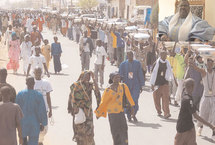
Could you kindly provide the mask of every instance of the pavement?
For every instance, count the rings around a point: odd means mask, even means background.
[[[47,78],[45,75],[45,79],[49,80],[53,88],[53,92],[51,93],[53,113],[53,118],[54,124],[49,126],[48,133],[45,138],[44,145],[77,145],[73,140],[72,119],[71,115],[67,113],[67,102],[70,91],[70,86],[73,82],[77,80],[81,72],[81,65],[79,53],[79,46],[75,42],[71,41],[59,34],[57,34],[60,44],[61,42],[63,52],[61,58],[63,69],[61,75],[54,75],[53,62],[51,61],[50,67],[51,77]],[[129,145],[173,145],[176,132],[176,124],[179,111],[180,107],[170,106],[171,115],[172,115],[169,119],[165,119],[158,117],[154,106],[152,94],[150,90],[149,84],[147,81],[145,89],[140,96],[139,103],[140,108],[137,117],[140,122],[136,124],[128,123]],[[96,145],[112,145],[112,138],[109,125],[108,118],[101,118],[97,120],[94,114],[94,127],[95,137],[94,137]],[[16,89],[17,92],[25,88],[25,76],[23,76],[22,61],[20,61],[20,67],[17,75],[13,75],[13,71],[9,71],[8,79],[8,83],[12,84]],[[200,145],[214,145],[214,142],[210,139],[212,131],[208,127],[204,127],[202,134],[202,136],[197,136],[197,143]],[[108,78],[109,74],[118,69],[114,66],[111,66],[109,62],[106,60],[105,75],[105,83],[104,88],[108,86]],[[0,47],[0,66],[6,66],[7,61],[7,52],[5,46]],[[44,38],[48,39],[50,44],[53,42],[53,35],[50,31],[45,28],[43,34]],[[93,63],[95,59],[95,55],[91,58],[90,67],[92,71],[94,67]],[[97,108],[96,107],[96,100],[93,94],[93,109]]]

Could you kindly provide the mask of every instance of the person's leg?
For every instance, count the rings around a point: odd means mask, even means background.
[[[57,72],[60,72],[62,70],[60,58],[60,55],[57,55]]]
[[[161,95],[161,88],[162,90],[161,85],[158,89],[153,92],[153,94],[154,104],[157,111],[158,115],[161,115],[162,114],[161,109],[161,105],[160,101]]]
[[[167,85],[163,85],[162,88],[162,108],[164,112],[164,117],[166,118],[170,117],[169,102],[169,86]]]
[[[45,126],[43,131],[40,132],[39,137],[39,141],[37,142],[42,143],[43,143],[45,135],[46,135],[48,130],[48,126]]]
[[[73,26],[71,29],[71,40],[74,40],[73,31]]]
[[[29,138],[28,145],[44,145],[39,143],[38,144],[39,137],[37,136],[29,136]]]
[[[23,58],[23,71],[25,75],[27,72],[28,62],[26,58]]]
[[[183,88],[183,80],[181,79],[177,79],[178,86],[177,89],[175,97],[175,101],[180,102],[181,100],[181,96]]]
[[[96,82],[98,83],[98,75],[99,69],[99,65],[95,64],[94,66],[95,66],[94,70],[94,74]]]
[[[138,122],[137,117],[136,119],[136,115],[139,109],[139,100],[140,90],[138,89],[134,89],[132,95],[132,97],[135,103],[134,109],[134,113],[135,113],[133,118],[134,122]]]
[[[101,88],[104,83],[104,70],[102,68],[102,64],[101,66],[100,64],[99,69],[100,82]]]
[[[124,113],[125,112],[122,112],[118,115],[120,115],[120,128],[121,132],[120,135],[121,141],[121,145],[128,145],[128,128],[126,120]]]
[[[194,127],[193,129],[192,129],[188,131],[187,130],[186,139],[185,141],[187,145],[197,145],[196,140],[196,132]]]
[[[119,66],[121,64],[123,55],[122,52],[123,54],[122,49],[124,48],[118,47],[117,50],[117,66]]]
[[[206,97],[203,96],[200,104],[199,116],[203,118],[204,120],[209,121],[209,111],[211,110],[210,105],[210,100]],[[198,127],[202,127],[204,125],[202,123],[198,121],[197,124]]]
[[[85,63],[86,65],[86,70],[89,70],[90,66],[90,52],[87,52],[86,55]]]
[[[177,133],[175,137],[174,144],[175,145],[187,145],[183,143],[185,143],[186,132],[184,133]]]
[[[121,145],[121,141],[119,140],[121,140],[120,135],[121,137],[120,133],[121,135],[120,125],[121,123],[119,119],[119,115],[117,114],[111,114],[107,115],[109,116],[109,122],[112,136],[114,145]]]
[[[82,52],[81,57],[81,59],[82,71],[86,70],[85,69],[85,52]]]
[[[54,69],[55,73],[57,73],[57,59],[55,55],[53,57]]]
[[[114,61],[117,62],[117,48],[114,48]]]
[[[28,142],[27,137],[23,137],[23,145],[28,145]]]

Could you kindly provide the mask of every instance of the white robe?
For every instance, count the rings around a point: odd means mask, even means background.
[[[31,49],[32,45],[31,41],[25,42],[24,40],[20,46],[21,50],[21,56],[23,59],[23,70],[26,74],[27,72],[27,71],[29,63],[29,59],[31,55]]]
[[[30,34],[33,30],[32,22],[35,20],[28,18],[26,24],[27,30]]]

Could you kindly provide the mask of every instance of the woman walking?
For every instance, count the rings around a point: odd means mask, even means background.
[[[80,76],[77,82],[73,83],[70,87],[71,91],[68,103],[68,112],[72,114],[73,118],[73,125],[74,135],[73,140],[78,143],[76,144],[79,145],[95,145],[94,138],[94,128],[93,121],[92,102],[92,93],[93,89],[97,100],[97,105],[99,105],[100,101],[100,94],[98,86],[95,80],[93,72],[89,71],[84,71]],[[79,119],[77,114],[79,114],[81,109],[85,113],[83,113],[86,119],[82,122],[76,122],[78,121],[75,121]],[[93,82],[90,82],[91,77],[93,80]]]
[[[17,37],[15,32],[12,32],[12,39],[9,43],[9,51],[8,53],[10,61],[9,62],[7,65],[7,69],[10,70],[11,68],[14,72],[14,74],[16,74],[19,67],[19,63],[20,51],[20,42],[18,38]]]
[[[50,47],[49,42],[46,38],[44,41],[44,44],[41,49],[42,55],[45,57],[46,61],[47,68],[49,69],[49,65],[51,58],[51,45]]]
[[[62,51],[61,46],[61,45],[58,41],[58,37],[55,36],[54,39],[54,43],[51,44],[51,55],[53,58],[54,66],[55,74],[59,73],[62,69],[61,64],[61,63],[60,59]]]
[[[123,106],[125,106],[126,99],[129,103],[132,111],[131,110],[132,117],[134,114],[134,108],[135,104],[131,96],[129,89],[126,84],[123,84],[119,82],[121,81],[120,74],[117,72],[110,74],[110,78],[109,83],[111,84],[110,87],[106,88],[103,94],[102,98],[101,103],[98,108],[95,112],[97,117],[106,117],[107,112],[108,112],[110,127],[114,145],[128,145],[128,129],[123,107]]]

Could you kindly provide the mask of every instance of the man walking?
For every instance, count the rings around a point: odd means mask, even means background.
[[[95,65],[94,72],[96,81],[98,84],[98,74],[99,72],[100,80],[100,86],[102,89],[102,85],[104,84],[104,72],[105,62],[105,58],[107,55],[107,54],[104,47],[102,46],[102,42],[101,40],[97,40],[96,56],[96,59],[94,63]]]
[[[164,114],[164,118],[166,119],[170,117],[171,116],[169,108],[169,82],[173,80],[174,78],[170,63],[166,60],[167,56],[167,54],[165,51],[161,51],[160,54],[160,58],[157,60],[155,65],[153,69],[150,81],[151,86],[153,93],[155,107],[159,116],[161,116],[162,112],[161,109],[161,105],[160,101],[162,97],[162,102]],[[155,91],[154,86],[158,86],[158,90],[157,88]]]
[[[13,86],[12,86],[6,82],[7,76],[7,70],[4,68],[0,68],[0,89],[5,86],[9,87],[10,89],[10,94],[11,94],[10,98],[10,102],[11,102],[15,103],[16,93],[16,91]],[[2,98],[0,94],[0,103],[2,100]]]
[[[82,71],[87,70],[89,70],[90,64],[90,57],[92,56],[92,52],[94,48],[93,44],[92,39],[87,36],[87,31],[85,31],[84,34],[85,35],[81,38],[80,43],[80,51],[81,61],[82,67]]]
[[[119,66],[119,71],[120,75],[122,78],[123,83],[125,83],[128,87],[131,93],[131,95],[134,101],[135,105],[134,110],[135,108],[135,114],[134,112],[133,120],[134,122],[138,122],[137,118],[136,117],[137,111],[139,110],[138,99],[139,101],[139,96],[142,91],[142,88],[145,84],[143,73],[141,65],[139,61],[133,59],[133,52],[131,51],[127,53],[128,60],[125,61],[121,63],[120,68]],[[129,109],[127,109],[126,112],[128,120],[131,121],[131,113]]]
[[[3,102],[0,102],[0,145],[17,145],[17,141],[16,128],[18,132],[19,142],[19,144],[22,144],[22,137],[21,124],[20,124],[22,117],[23,119],[23,114],[20,107],[18,105],[11,102],[10,101],[11,96],[12,98],[11,89],[11,88],[7,86],[5,86],[0,89],[0,94],[3,100]]]
[[[48,112],[48,116],[49,118],[52,117],[52,112],[50,92],[54,91],[53,90],[50,83],[47,80],[43,79],[42,78],[42,72],[41,68],[37,67],[34,70],[35,81],[34,90],[36,90],[42,94],[43,95],[44,103],[45,101],[46,112]],[[40,132],[39,139],[39,145],[43,145],[44,136],[47,134],[48,129],[48,125],[46,125],[43,131]]]
[[[47,116],[46,109],[42,94],[35,90],[34,89],[35,82],[33,77],[28,77],[26,80],[27,89],[23,90],[17,94],[16,103],[19,104],[24,114],[24,118],[22,119],[21,124],[23,136],[23,145],[38,145],[39,135],[40,131],[42,131],[47,124]]]
[[[20,49],[21,47],[21,57],[23,60],[23,67],[24,75],[28,74],[27,73],[28,66],[29,64],[29,60],[31,55],[31,51],[32,43],[30,40],[30,35],[26,34],[28,35],[25,35],[24,39],[25,39],[21,44]]]

